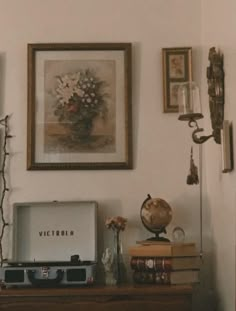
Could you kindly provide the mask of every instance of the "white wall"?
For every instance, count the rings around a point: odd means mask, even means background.
[[[177,114],[163,114],[162,73],[161,51],[162,47],[193,46],[193,67],[195,79],[201,82],[201,5],[199,1],[180,0],[176,1],[164,0],[69,0],[65,1],[61,0],[0,0],[0,63],[1,77],[0,82],[2,114],[12,114],[10,125],[14,137],[10,142],[9,180],[11,189],[6,208],[6,216],[11,220],[12,203],[26,201],[77,200],[97,200],[99,204],[99,240],[100,254],[110,242],[111,234],[104,229],[104,220],[105,216],[122,215],[128,218],[128,227],[124,234],[126,238],[124,242],[125,249],[139,239],[145,238],[150,235],[142,228],[139,218],[140,207],[147,194],[167,200],[173,208],[174,218],[168,232],[176,225],[182,226],[186,232],[187,240],[199,241],[199,186],[186,186],[186,177],[188,173],[191,142],[190,133],[186,124],[177,121]],[[133,123],[134,169],[114,171],[26,171],[27,72],[27,43],[39,43],[42,42],[133,42]],[[213,166],[207,168],[220,177],[218,159],[211,164],[216,166],[216,174]],[[208,280],[210,274],[207,270],[202,282],[209,287]],[[194,145],[195,159],[198,163],[198,147]],[[205,209],[205,216],[210,217],[210,204]],[[219,229],[216,233],[223,241],[224,236]],[[210,241],[210,229],[204,236]],[[226,175],[224,179],[230,179],[232,175]],[[216,147],[212,145],[213,153]],[[208,41],[206,35],[204,42]],[[223,215],[223,208],[220,212]],[[205,221],[209,228],[209,223]]]
[[[236,195],[235,187],[236,179],[235,169],[232,173],[226,174],[220,174],[221,165],[220,148],[221,147],[212,142],[205,147],[206,163],[206,176],[208,195],[208,206],[211,210],[214,241],[213,239],[214,279],[217,295],[217,303],[219,311],[228,311],[235,310],[235,217]],[[235,130],[236,113],[235,99],[236,95],[235,81],[236,75],[236,45],[234,31],[236,26],[235,15],[236,5],[235,1],[231,0],[223,2],[219,0],[215,1],[209,0],[207,1],[202,1],[202,32],[203,54],[203,75],[205,75],[205,70],[207,66],[208,49],[213,45],[220,49],[224,55],[225,81],[225,119],[232,121]],[[207,86],[204,82],[202,92],[204,102],[207,102]],[[235,131],[234,132],[234,148],[236,143]],[[234,149],[234,164],[236,154]]]

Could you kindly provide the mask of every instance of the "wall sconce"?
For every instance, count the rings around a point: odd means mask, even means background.
[[[224,115],[224,78],[223,61],[223,57],[221,53],[216,51],[213,46],[209,51],[209,57],[208,57],[210,64],[207,68],[207,77],[208,85],[209,103],[210,113],[212,129],[213,129],[212,134],[205,136],[199,136],[197,135],[205,129],[199,127],[197,120],[202,119],[203,115],[201,111],[201,105],[200,101],[199,88],[195,82],[191,81],[185,83],[181,83],[178,89],[178,98],[179,112],[180,114],[178,119],[182,121],[188,121],[189,127],[194,128],[192,135],[193,141],[197,144],[201,144],[213,137],[217,144],[221,144],[221,131],[223,127]]]

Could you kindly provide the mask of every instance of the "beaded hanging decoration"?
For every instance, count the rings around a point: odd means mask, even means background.
[[[198,169],[194,162],[193,155],[193,147],[191,147],[190,161],[190,165],[189,174],[187,177],[187,184],[190,185],[199,184]]]

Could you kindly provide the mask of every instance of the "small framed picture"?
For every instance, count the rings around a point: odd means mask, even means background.
[[[179,83],[186,82],[192,80],[192,47],[178,47],[174,48],[162,48],[163,76],[163,95],[164,105],[163,110],[165,113],[174,112],[178,112],[177,94]]]
[[[132,130],[131,79],[131,43],[37,43],[28,45],[28,128],[27,151],[27,170],[42,170],[95,169],[132,169]]]

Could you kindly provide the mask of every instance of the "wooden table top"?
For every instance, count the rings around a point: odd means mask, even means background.
[[[24,297],[55,296],[90,296],[105,295],[103,296],[112,295],[120,295],[124,296],[133,295],[137,296],[150,295],[176,295],[191,294],[193,290],[192,285],[163,285],[159,286],[145,285],[124,285],[120,286],[102,286],[80,287],[70,287],[48,288],[33,288],[29,287],[25,288],[0,288],[0,297]]]

